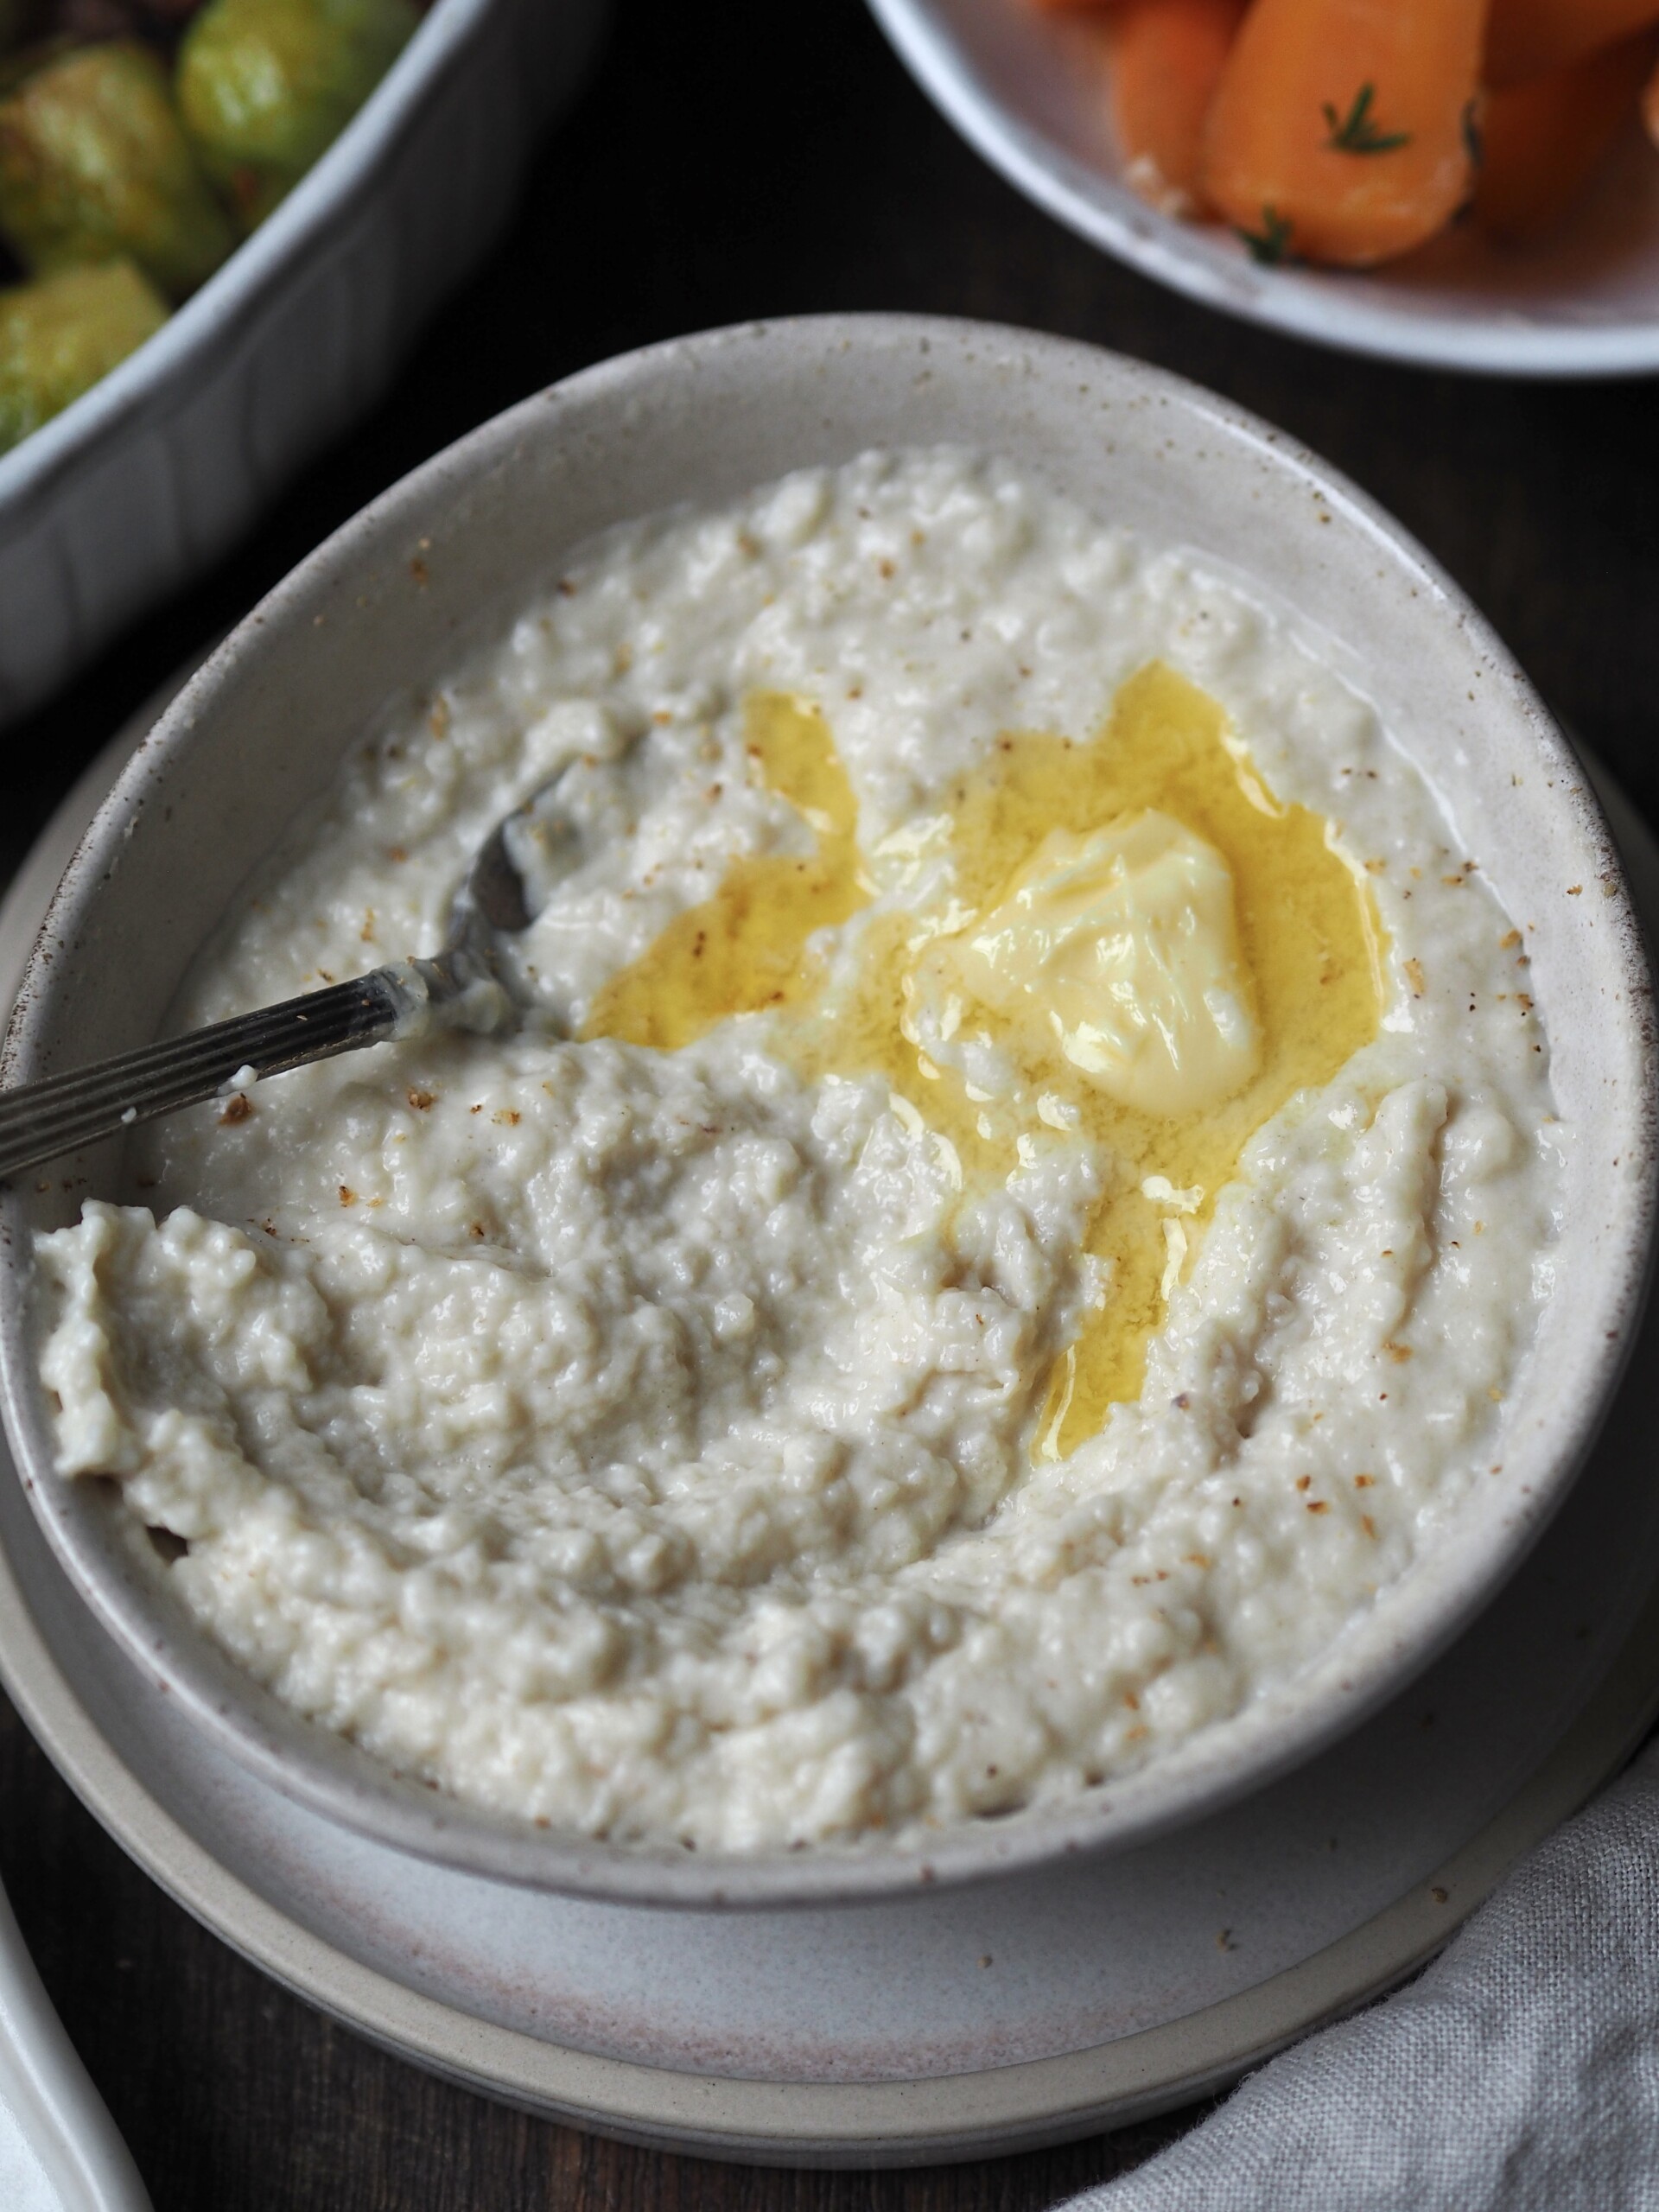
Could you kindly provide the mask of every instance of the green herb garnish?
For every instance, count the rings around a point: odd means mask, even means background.
[[[1370,112],[1376,92],[1371,83],[1362,84],[1345,118],[1329,102],[1321,105],[1330,134],[1325,143],[1330,149],[1358,155],[1376,155],[1397,149],[1410,143],[1411,133],[1380,131]]]
[[[1269,205],[1264,205],[1260,232],[1240,229],[1237,233],[1247,246],[1253,260],[1263,265],[1281,265],[1291,258],[1292,223]]]

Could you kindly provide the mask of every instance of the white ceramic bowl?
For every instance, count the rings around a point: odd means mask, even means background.
[[[69,408],[0,459],[0,726],[71,677],[124,621],[201,571],[311,454],[363,413],[384,388],[424,318],[477,257],[505,219],[538,128],[575,84],[602,16],[605,0],[439,0],[354,120],[272,216],[152,339]]]
[[[880,1896],[1141,1840],[1253,1789],[1353,1726],[1443,1649],[1518,1562],[1573,1481],[1601,1416],[1638,1314],[1653,1217],[1655,1052],[1645,957],[1611,842],[1575,757],[1503,649],[1455,588],[1363,496],[1255,419],[1153,370],[1081,346],[983,326],[903,318],[824,317],[676,340],[588,372],[503,415],[404,480],[301,564],[196,675],[124,772],[70,866],[35,948],[7,1046],[6,1079],[34,1077],[155,1037],[193,957],[249,874],[391,697],[429,683],[555,575],[572,542],[611,522],[681,500],[721,501],[793,467],[946,439],[997,452],[1153,541],[1181,544],[1279,606],[1412,741],[1499,898],[1526,923],[1561,1114],[1575,1127],[1555,1292],[1511,1401],[1503,1467],[1424,1560],[1299,1680],[1067,1811],[961,1827],[924,1856],[881,1847],[735,1859],[571,1842],[437,1798],[279,1705],[209,1645],[124,1535],[131,1523],[107,1486],[57,1479],[35,1360],[39,1319],[30,1292],[30,1233],[73,1217],[83,1190],[119,1194],[121,1161],[108,1147],[0,1196],[0,1380],[14,1455],[36,1513],[71,1578],[139,1667],[248,1766],[332,1816],[407,1849],[498,1877],[639,1902],[760,1904]]]
[[[1557,233],[1522,251],[1495,246],[1465,226],[1396,265],[1365,276],[1255,265],[1241,243],[1222,226],[1190,225],[1160,214],[1126,188],[1109,119],[1098,47],[1088,28],[1042,14],[1033,0],[868,0],[873,12],[920,86],[964,137],[1023,194],[1079,234],[1156,281],[1212,307],[1322,344],[1419,364],[1533,378],[1623,376],[1659,371],[1659,156],[1636,133],[1586,200]]]

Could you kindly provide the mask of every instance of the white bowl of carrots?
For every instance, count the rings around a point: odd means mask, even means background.
[[[1452,368],[1541,377],[1616,375],[1659,371],[1659,0],[870,0],[873,10],[925,90],[976,148],[1033,200],[1100,246],[1192,297],[1295,334],[1360,352]]]

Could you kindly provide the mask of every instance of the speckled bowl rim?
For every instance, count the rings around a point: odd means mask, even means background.
[[[1477,1613],[1537,1540],[1584,1462],[1623,1369],[1644,1297],[1652,1254],[1656,1190],[1656,1037],[1647,953],[1611,833],[1571,747],[1478,610],[1388,515],[1338,474],[1244,410],[1165,372],[1082,344],[1008,328],[925,317],[833,315],[734,327],[665,342],[595,366],[508,410],[413,472],[339,531],[276,588],[193,678],[128,766],[88,830],[46,916],[6,1041],[3,1080],[26,1078],[79,938],[127,841],[142,834],[153,787],[234,720],[236,697],[283,634],[308,624],[343,578],[382,574],[406,550],[434,500],[454,500],[522,448],[598,407],[651,433],[651,402],[683,378],[718,369],[759,387],[861,353],[990,378],[1016,395],[1024,363],[1152,410],[1175,409],[1344,522],[1399,569],[1428,620],[1452,623],[1504,690],[1518,764],[1540,768],[1558,796],[1547,804],[1580,839],[1605,895],[1593,903],[1611,923],[1600,954],[1617,1003],[1630,1086],[1622,1123],[1630,1202],[1617,1249],[1597,1287],[1595,1341],[1531,1484],[1461,1530],[1457,1546],[1421,1561],[1312,1668],[1141,1770],[1065,1808],[945,1829],[925,1849],[881,1845],[725,1856],[589,1842],[488,1815],[424,1789],[281,1704],[219,1652],[155,1582],[124,1567],[113,1520],[54,1475],[45,1405],[34,1368],[24,1194],[0,1185],[0,1382],[12,1452],[33,1509],[73,1583],[136,1664],[247,1768],[314,1809],[384,1843],[490,1878],[642,1906],[721,1908],[863,1902],[1032,1867],[1066,1854],[1120,1848],[1212,1813],[1309,1758],[1406,1687]]]

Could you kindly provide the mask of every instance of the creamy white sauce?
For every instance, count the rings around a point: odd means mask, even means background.
[[[411,1025],[399,1042],[281,1078],[145,1135],[141,1207],[88,1204],[80,1224],[39,1240],[62,1472],[115,1475],[137,1519],[188,1544],[163,1571],[207,1632],[291,1705],[465,1799],[577,1832],[733,1850],[897,1834],[1071,1797],[1226,1718],[1326,1650],[1503,1460],[1503,1399],[1548,1288],[1560,1145],[1523,948],[1417,772],[1361,700],[1276,620],[1179,556],[1148,550],[1007,467],[944,450],[798,474],[717,514],[665,517],[610,534],[574,558],[561,587],[365,748],[197,968],[181,1014],[207,1021],[439,944],[454,887],[491,826],[568,761],[559,802],[579,834],[516,957],[548,1020],[499,1038]],[[747,772],[742,702],[757,688],[797,692],[822,706],[857,798],[861,843],[898,853],[1006,729],[1094,733],[1123,680],[1158,657],[1213,694],[1272,789],[1330,817],[1390,938],[1382,1031],[1322,1092],[1294,1100],[1254,1138],[1207,1230],[1166,1182],[1168,1319],[1150,1345],[1144,1391],[1068,1458],[1032,1461],[1042,1376],[1109,1286],[1079,1239],[1111,1166],[1053,1105],[1007,1187],[974,1191],[917,1107],[876,1080],[804,1081],[772,1047],[765,1016],[728,1022],[679,1052],[570,1041],[602,985],[744,855],[810,847],[801,817]],[[1211,1006],[1213,1052],[1249,1052],[1224,936],[1182,1007]],[[967,1072],[993,1095],[1007,1071],[979,1046]],[[855,964],[864,916],[826,950]]]

